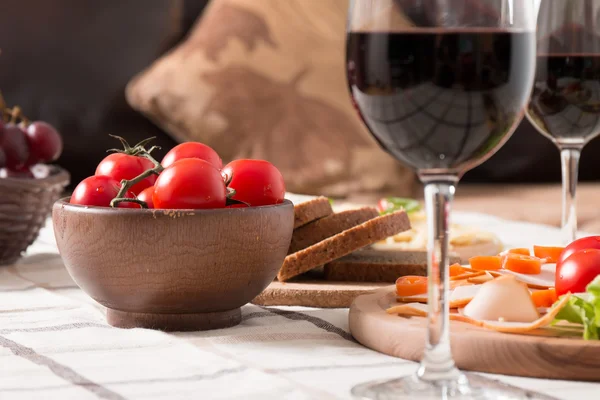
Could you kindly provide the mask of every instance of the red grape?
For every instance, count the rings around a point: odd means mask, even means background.
[[[7,172],[6,176],[11,178],[28,179],[34,179],[35,177],[32,171],[27,167],[23,167],[15,170],[12,170],[8,169]]]
[[[62,152],[63,146],[62,138],[55,128],[49,124],[41,121],[37,121],[30,124],[26,130],[26,134],[30,149],[31,154],[27,164],[30,165],[40,162],[49,162],[54,161],[59,157]]]
[[[7,124],[4,128],[4,134],[0,144],[0,146],[3,150],[6,156],[6,168],[13,170],[18,170],[24,166],[29,157],[29,150],[26,136],[22,129],[18,126],[13,124]]]

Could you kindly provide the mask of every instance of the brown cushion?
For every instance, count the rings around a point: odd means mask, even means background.
[[[186,41],[131,81],[126,91],[129,103],[179,140],[198,140],[216,149],[226,161],[236,158],[262,158],[270,160],[282,171],[289,191],[339,196],[352,193],[394,189],[400,196],[412,190],[413,175],[380,149],[364,128],[350,102],[344,69],[345,27],[348,0],[307,1],[303,0],[213,0]]]

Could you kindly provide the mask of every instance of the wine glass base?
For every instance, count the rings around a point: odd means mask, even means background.
[[[367,400],[435,400],[444,399],[467,400],[554,400],[551,397],[525,390],[474,374],[465,374],[457,381],[428,382],[421,380],[415,374],[398,379],[368,382],[352,387],[352,394],[356,399]]]

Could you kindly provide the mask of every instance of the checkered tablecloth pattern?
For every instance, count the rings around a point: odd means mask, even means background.
[[[17,265],[0,268],[0,400],[27,399],[107,399],[111,400],[162,399],[350,399],[350,388],[357,383],[374,379],[395,377],[412,372],[417,364],[371,351],[354,341],[348,330],[348,309],[323,309],[244,306],[242,324],[229,329],[187,333],[169,333],[139,329],[118,329],[106,325],[104,308],[92,300],[75,285],[65,270],[57,251],[51,229],[47,227],[25,257]],[[600,399],[600,384],[541,380],[501,376],[488,376],[507,383],[540,392],[560,399]],[[490,227],[506,225],[499,220],[478,215],[465,215],[466,220],[485,223]],[[521,226],[519,233],[503,232],[504,238],[527,237],[542,228],[532,225],[529,230]]]

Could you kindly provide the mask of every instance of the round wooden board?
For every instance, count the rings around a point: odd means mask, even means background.
[[[600,341],[587,341],[572,337],[574,332],[558,332],[547,330],[538,330],[536,335],[525,335],[505,334],[476,327],[466,323],[451,321],[451,342],[453,354],[458,367],[464,370],[539,378],[594,381],[600,381]],[[349,319],[349,328],[355,339],[365,346],[380,352],[405,359],[419,361],[422,357],[425,343],[426,325],[426,318],[405,318],[388,314],[384,311],[395,302],[395,286],[389,286],[373,293],[357,297],[350,308]]]
[[[282,282],[274,281],[258,296],[252,300],[252,304],[267,306],[299,306],[329,308],[348,308],[358,296],[370,293],[378,289],[389,286],[389,283],[363,283],[341,282],[332,282],[320,280],[307,280],[296,282]]]

